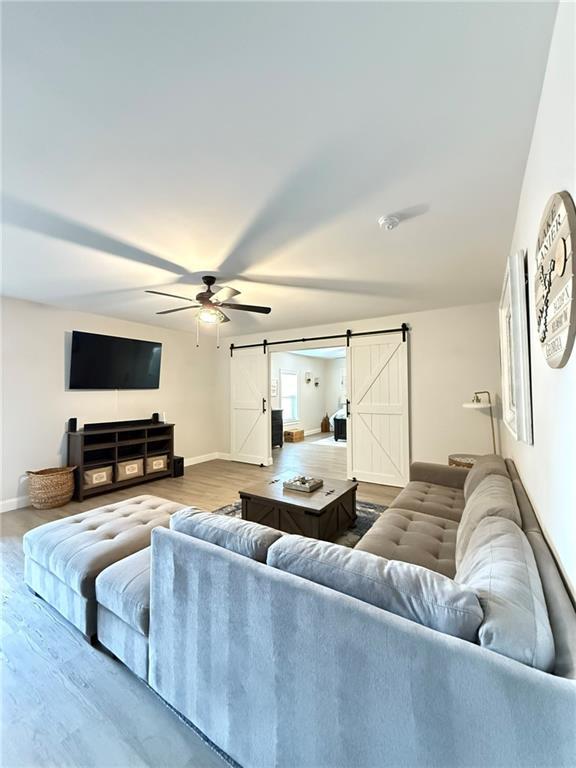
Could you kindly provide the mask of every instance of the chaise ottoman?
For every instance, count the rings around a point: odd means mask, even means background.
[[[150,563],[151,547],[147,547],[110,566],[100,573],[96,580],[95,586],[97,606],[97,629],[98,641],[138,676],[146,681],[148,677],[148,646],[150,603]]]
[[[115,503],[42,525],[26,533],[23,539],[25,559],[25,580],[27,585],[91,640],[96,633],[97,617],[95,584],[96,578],[104,569],[124,558],[149,546],[152,529],[157,526],[168,527],[170,516],[185,506],[150,494]]]
[[[147,681],[148,677],[148,650],[149,640],[151,547],[149,546],[105,568],[96,578],[95,587],[97,606],[97,633],[99,643],[112,653],[139,677]],[[196,507],[190,506],[185,508],[189,516],[193,512],[207,513]]]

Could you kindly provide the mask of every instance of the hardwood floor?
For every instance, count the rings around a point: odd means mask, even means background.
[[[87,644],[81,635],[43,601],[28,590],[23,583],[22,535],[32,527],[110,502],[148,493],[212,510],[237,500],[239,488],[286,470],[338,478],[345,477],[346,450],[335,446],[314,444],[321,436],[274,450],[274,467],[263,468],[226,461],[214,461],[188,467],[183,478],[161,480],[50,510],[20,509],[0,515],[2,611],[0,625],[0,648],[2,668],[2,723],[0,762],[4,768],[32,768],[38,766],[83,766],[97,768],[123,768],[127,766],[165,766],[169,768],[221,768],[223,761],[149,689],[120,663],[101,650]],[[389,504],[400,489],[361,483],[358,498],[383,504]]]

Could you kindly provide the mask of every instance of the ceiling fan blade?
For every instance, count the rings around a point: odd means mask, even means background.
[[[195,299],[182,296],[173,294],[150,289],[146,289],[145,292],[148,293],[163,296],[189,301],[195,301]]]
[[[391,149],[385,150],[371,137],[366,141],[359,135],[342,141],[324,142],[322,148],[302,162],[272,193],[217,269],[222,273],[240,275],[262,262],[281,249],[346,214],[406,173],[407,153]],[[415,147],[409,162],[415,162]]]
[[[182,311],[195,308],[199,308],[201,306],[197,304],[192,304],[194,305],[190,305],[183,307],[172,309],[156,312],[157,315],[163,315]]]
[[[166,271],[178,277],[187,272],[181,265],[137,247],[127,242],[115,238],[107,233],[49,210],[4,194],[2,202],[4,221],[21,229],[29,230],[48,237],[86,247],[128,260]]]
[[[320,278],[310,277],[275,276],[245,274],[240,279],[245,282],[282,287],[326,292],[343,293],[356,293],[369,296],[388,297],[395,297],[398,291],[406,292],[406,287],[389,281],[384,283],[373,280],[358,280],[346,278],[336,278],[324,277]]]
[[[221,288],[217,288],[213,295],[212,300],[221,303],[227,301],[232,298],[240,294],[241,292],[233,288],[229,287],[223,287]]]
[[[225,307],[230,309],[253,312],[258,313],[265,314],[269,314],[272,308],[268,307],[254,305],[240,304],[223,303],[218,306]]]
[[[409,207],[408,207],[394,213],[390,214],[390,216],[397,218],[401,223],[425,214],[431,209],[428,203],[423,203]]]

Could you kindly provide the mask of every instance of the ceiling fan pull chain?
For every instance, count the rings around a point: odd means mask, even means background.
[[[218,323],[217,326],[217,349],[221,348],[220,347],[220,323]]]
[[[198,349],[199,345],[199,336],[200,322],[198,316],[196,318],[196,346]]]

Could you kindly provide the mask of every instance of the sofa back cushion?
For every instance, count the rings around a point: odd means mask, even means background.
[[[469,472],[464,482],[463,491],[466,502],[475,489],[484,479],[490,475],[497,475],[509,477],[508,471],[504,460],[501,456],[493,454],[478,457]]]
[[[479,523],[471,538],[463,560],[455,576],[457,582],[475,590],[484,609],[484,619],[478,633],[480,645],[523,663],[549,672],[554,668],[555,654],[554,642],[542,587],[533,552],[524,532],[512,520],[496,517],[487,517]]]
[[[458,568],[464,556],[471,537],[479,523],[484,518],[494,516],[509,519],[521,527],[522,521],[511,479],[496,474],[485,477],[476,487],[466,502],[456,536],[455,563]]]
[[[291,573],[358,599],[433,629],[470,641],[475,641],[478,628],[484,618],[478,598],[472,589],[455,583],[452,579],[417,565],[391,560],[366,552],[355,550],[339,545],[294,535],[283,537],[269,548],[267,562],[271,566]]]
[[[191,507],[182,510],[171,516],[170,523],[170,529],[201,539],[257,561],[264,563],[270,546],[283,535],[280,532],[266,526],[232,517],[206,512]]]

